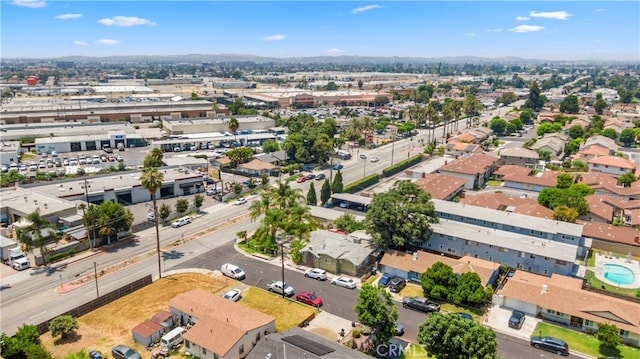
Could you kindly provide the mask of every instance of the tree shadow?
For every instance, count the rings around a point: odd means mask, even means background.
[[[61,336],[61,337],[54,340],[53,343],[55,345],[61,345],[68,344],[80,341],[82,339],[82,335],[74,331],[74,332],[70,333],[65,336]]]
[[[600,344],[599,349],[599,353],[602,355],[600,356],[606,358],[610,357],[617,358],[622,358],[620,350],[616,347],[613,347],[602,344]]]
[[[183,257],[185,253],[174,250],[168,252],[167,251],[163,251],[161,255],[162,259],[165,260],[179,259]]]

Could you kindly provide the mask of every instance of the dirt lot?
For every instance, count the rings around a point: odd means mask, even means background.
[[[79,329],[76,338],[66,341],[54,340],[48,332],[41,336],[42,344],[57,358],[63,358],[68,354],[77,352],[83,349],[95,349],[111,358],[110,352],[112,347],[119,344],[127,344],[139,352],[143,358],[150,358],[152,353],[132,340],[131,329],[144,320],[148,319],[160,310],[168,310],[167,303],[178,294],[197,288],[205,289],[214,293],[223,293],[232,288],[240,288],[243,296],[240,303],[276,318],[276,331],[283,331],[300,324],[314,314],[315,309],[297,302],[284,299],[272,293],[248,286],[227,277],[192,273],[186,273],[163,278],[150,285],[84,316],[78,318]]]
[[[151,353],[132,340],[131,328],[154,315],[158,310],[168,310],[167,303],[178,294],[197,288],[208,290],[219,294],[229,280],[224,277],[215,277],[211,275],[195,274],[181,274],[161,279],[148,286],[103,307],[78,319],[79,328],[75,340],[62,341],[53,339],[49,333],[42,334],[41,339],[46,348],[57,358],[64,358],[67,354],[90,348],[97,350],[111,357],[110,351],[113,346],[120,344],[126,344],[139,351],[145,359],[151,357]]]

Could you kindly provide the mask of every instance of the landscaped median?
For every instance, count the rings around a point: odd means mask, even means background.
[[[611,350],[601,345],[601,343],[595,336],[543,322],[539,322],[533,333],[534,336],[552,336],[564,340],[568,345],[570,350],[589,355],[593,357],[604,357],[629,358],[640,358],[640,349],[623,345],[619,345],[615,350]]]

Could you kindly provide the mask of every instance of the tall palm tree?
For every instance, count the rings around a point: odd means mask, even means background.
[[[235,118],[231,118],[229,122],[228,126],[230,130],[234,135],[234,140],[237,140],[236,131],[237,131],[239,127],[239,123],[237,119]]]
[[[447,133],[448,133],[447,129],[449,121],[453,119],[454,117],[454,112],[451,104],[452,102],[451,101],[446,103],[443,109],[443,118],[444,122],[443,129],[443,143],[446,143],[447,137]]]
[[[162,162],[164,154],[162,150],[161,149],[156,147],[157,148],[153,148],[145,158],[143,163],[144,167],[160,167],[164,164]]]
[[[48,240],[52,240],[57,242],[59,238],[57,232],[57,227],[46,218],[40,215],[40,209],[38,208],[33,212],[24,217],[29,223],[25,226],[17,228],[17,240],[22,243],[27,251],[31,251],[35,248],[39,248],[43,260],[43,264],[46,265],[45,246]]]
[[[375,122],[372,118],[368,117],[364,117],[361,122],[361,129],[364,133],[365,139],[365,146],[367,142],[367,134],[371,133],[374,129]]]
[[[156,167],[144,167],[141,179],[142,187],[148,190],[151,196],[153,203],[153,210],[155,223],[158,266],[158,270],[159,278],[162,278],[161,265],[160,245],[159,230],[159,215],[157,205],[157,193],[161,188],[163,180],[163,173],[159,171]]]
[[[359,118],[352,118],[346,128],[344,128],[343,133],[344,137],[349,141],[356,142],[362,137],[362,126],[361,122]]]
[[[477,116],[479,112],[483,107],[482,103],[478,100],[476,96],[472,95],[468,95],[465,99],[463,103],[463,110],[467,117],[467,127],[472,127],[472,120],[473,116]]]
[[[461,109],[462,105],[461,102],[455,100],[451,102],[451,109],[453,117],[455,121],[455,131],[458,131],[458,123],[462,112]]]
[[[429,137],[429,142],[433,141],[435,137],[435,129],[436,121],[438,118],[438,111],[437,111],[432,103],[431,104],[430,102],[425,111],[425,117],[427,121],[428,121],[431,128],[431,134]]]

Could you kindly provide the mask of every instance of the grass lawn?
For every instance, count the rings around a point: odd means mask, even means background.
[[[400,296],[405,297],[412,297],[416,296],[420,297],[424,296],[423,288],[419,285],[411,283],[407,283],[407,284],[399,293]]]
[[[127,296],[121,298],[77,319],[79,326],[75,340],[60,341],[52,338],[50,333],[46,333],[41,336],[42,344],[57,358],[64,358],[67,354],[77,352],[84,348],[92,348],[110,356],[111,347],[120,344],[126,344],[143,354],[148,353],[141,345],[133,342],[132,338],[131,329],[141,322],[152,317],[158,310],[168,310],[167,303],[178,294],[198,288],[213,292],[218,293],[230,283],[235,281],[221,277],[216,277],[200,274],[180,274],[161,279]],[[66,295],[73,295],[72,292]]]
[[[634,297],[638,289],[619,288],[616,286],[605,283],[599,280],[595,275],[594,271],[587,270],[585,274],[585,280],[592,288],[596,288],[600,289],[604,284],[604,290],[615,293],[627,296]]]
[[[399,358],[404,359],[426,359],[431,358],[425,350],[421,346],[417,344],[411,343],[405,350],[404,354]]]
[[[371,284],[375,282],[380,278],[381,274],[375,274],[377,275],[373,275],[366,279],[365,283],[367,283]]]
[[[272,252],[268,251],[264,252],[255,248],[258,248],[252,244],[250,240],[249,243],[245,242],[241,242],[237,243],[238,247],[240,248],[247,253],[252,254],[258,254],[263,255],[269,257],[273,257]]]
[[[452,303],[441,303],[441,311],[451,313],[464,312],[470,314],[475,321],[480,321],[483,315],[484,315],[484,311],[480,309],[470,308],[459,306]]]
[[[486,184],[487,187],[494,186],[500,186],[502,185],[502,181],[494,180],[488,180]]]
[[[559,338],[567,342],[570,349],[576,351],[596,357],[605,356],[613,356],[621,358],[640,358],[640,349],[621,345],[617,347],[617,350],[613,351],[605,349],[601,349],[599,341],[594,336],[553,325],[540,322],[537,326],[533,333],[534,335],[551,336]]]
[[[284,299],[280,296],[251,286],[245,293],[241,303],[249,307],[276,318],[276,331],[281,332],[297,326],[312,315],[316,310],[313,308],[292,300]]]

